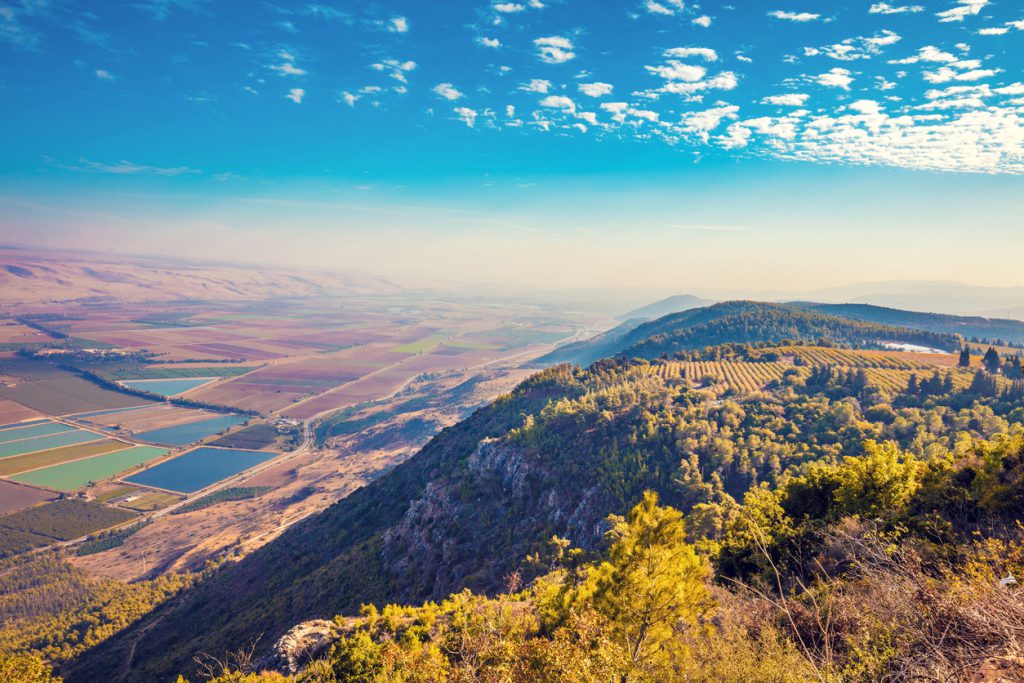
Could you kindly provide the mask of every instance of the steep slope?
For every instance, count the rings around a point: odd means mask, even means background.
[[[194,657],[202,653],[221,653],[254,644],[266,646],[297,622],[310,617],[355,610],[363,603],[390,599],[398,595],[424,594],[430,589],[415,577],[391,576],[382,564],[383,533],[400,523],[412,503],[426,494],[428,484],[462,469],[482,438],[500,436],[519,423],[522,414],[537,411],[552,397],[566,395],[558,374],[547,373],[528,379],[512,397],[500,399],[456,426],[440,433],[415,457],[320,514],[311,517],[235,565],[225,567],[174,603],[163,607],[71,664],[63,673],[66,681],[90,682],[99,680],[148,681],[173,680],[175,672],[191,669]]]
[[[1024,322],[1014,320],[973,316],[959,316],[922,312],[909,311],[865,304],[830,304],[795,302],[794,306],[819,313],[838,316],[870,323],[899,326],[943,334],[957,334],[969,339],[975,338],[986,341],[1008,341],[1014,343],[1024,343]]]

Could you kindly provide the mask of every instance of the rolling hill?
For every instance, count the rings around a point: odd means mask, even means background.
[[[617,317],[618,320],[625,322],[631,320],[649,320],[659,318],[670,314],[707,306],[714,302],[691,295],[677,295],[662,299],[653,303],[630,311]]]
[[[649,359],[726,343],[780,343],[785,341],[834,343],[870,347],[885,342],[902,343],[950,351],[959,348],[960,342],[954,333],[919,329],[880,322],[860,320],[849,315],[812,310],[805,305],[774,304],[749,301],[732,301],[675,313],[647,322],[630,321],[592,339],[558,348],[535,362],[540,365],[566,362],[585,365],[603,357],[619,356],[645,358]]]

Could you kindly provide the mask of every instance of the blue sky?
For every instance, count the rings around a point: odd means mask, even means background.
[[[0,223],[8,241],[292,263],[464,280],[575,286],[818,286],[892,278],[958,279],[987,284],[1024,284],[1009,258],[992,264],[992,252],[1024,248],[1024,6],[1004,0],[945,0],[907,3],[737,2],[519,0],[512,2],[289,2],[0,0]]]

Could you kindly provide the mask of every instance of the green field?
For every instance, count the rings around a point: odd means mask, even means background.
[[[399,353],[416,354],[425,352],[430,350],[442,342],[450,335],[444,332],[440,332],[428,336],[416,341],[402,345],[393,348],[392,351]]]
[[[100,481],[167,454],[167,449],[144,446],[139,446],[110,453],[33,471],[11,477],[14,481],[46,487],[62,491],[72,491],[80,488],[91,482]]]
[[[148,512],[164,508],[180,501],[183,497],[161,492],[153,492],[144,495],[129,503],[124,503],[122,507],[142,512]]]
[[[116,380],[188,378],[211,377],[234,377],[258,369],[259,366],[241,366],[230,364],[226,364],[222,366],[198,367],[155,367],[145,366],[113,369],[102,374]]]
[[[114,440],[103,441],[80,444],[14,457],[0,459],[0,476],[7,476],[40,468],[56,465],[83,458],[99,455],[127,447],[126,443]]]

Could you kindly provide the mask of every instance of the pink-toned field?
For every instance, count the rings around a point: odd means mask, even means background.
[[[16,511],[43,502],[56,499],[56,494],[31,487],[0,479],[0,515]]]
[[[0,424],[11,424],[28,420],[37,419],[44,416],[41,413],[8,399],[0,399]]]
[[[94,416],[84,419],[95,424],[124,429],[134,433],[146,431],[184,424],[210,418],[213,414],[203,411],[183,408],[167,404],[158,404],[148,407]]]

